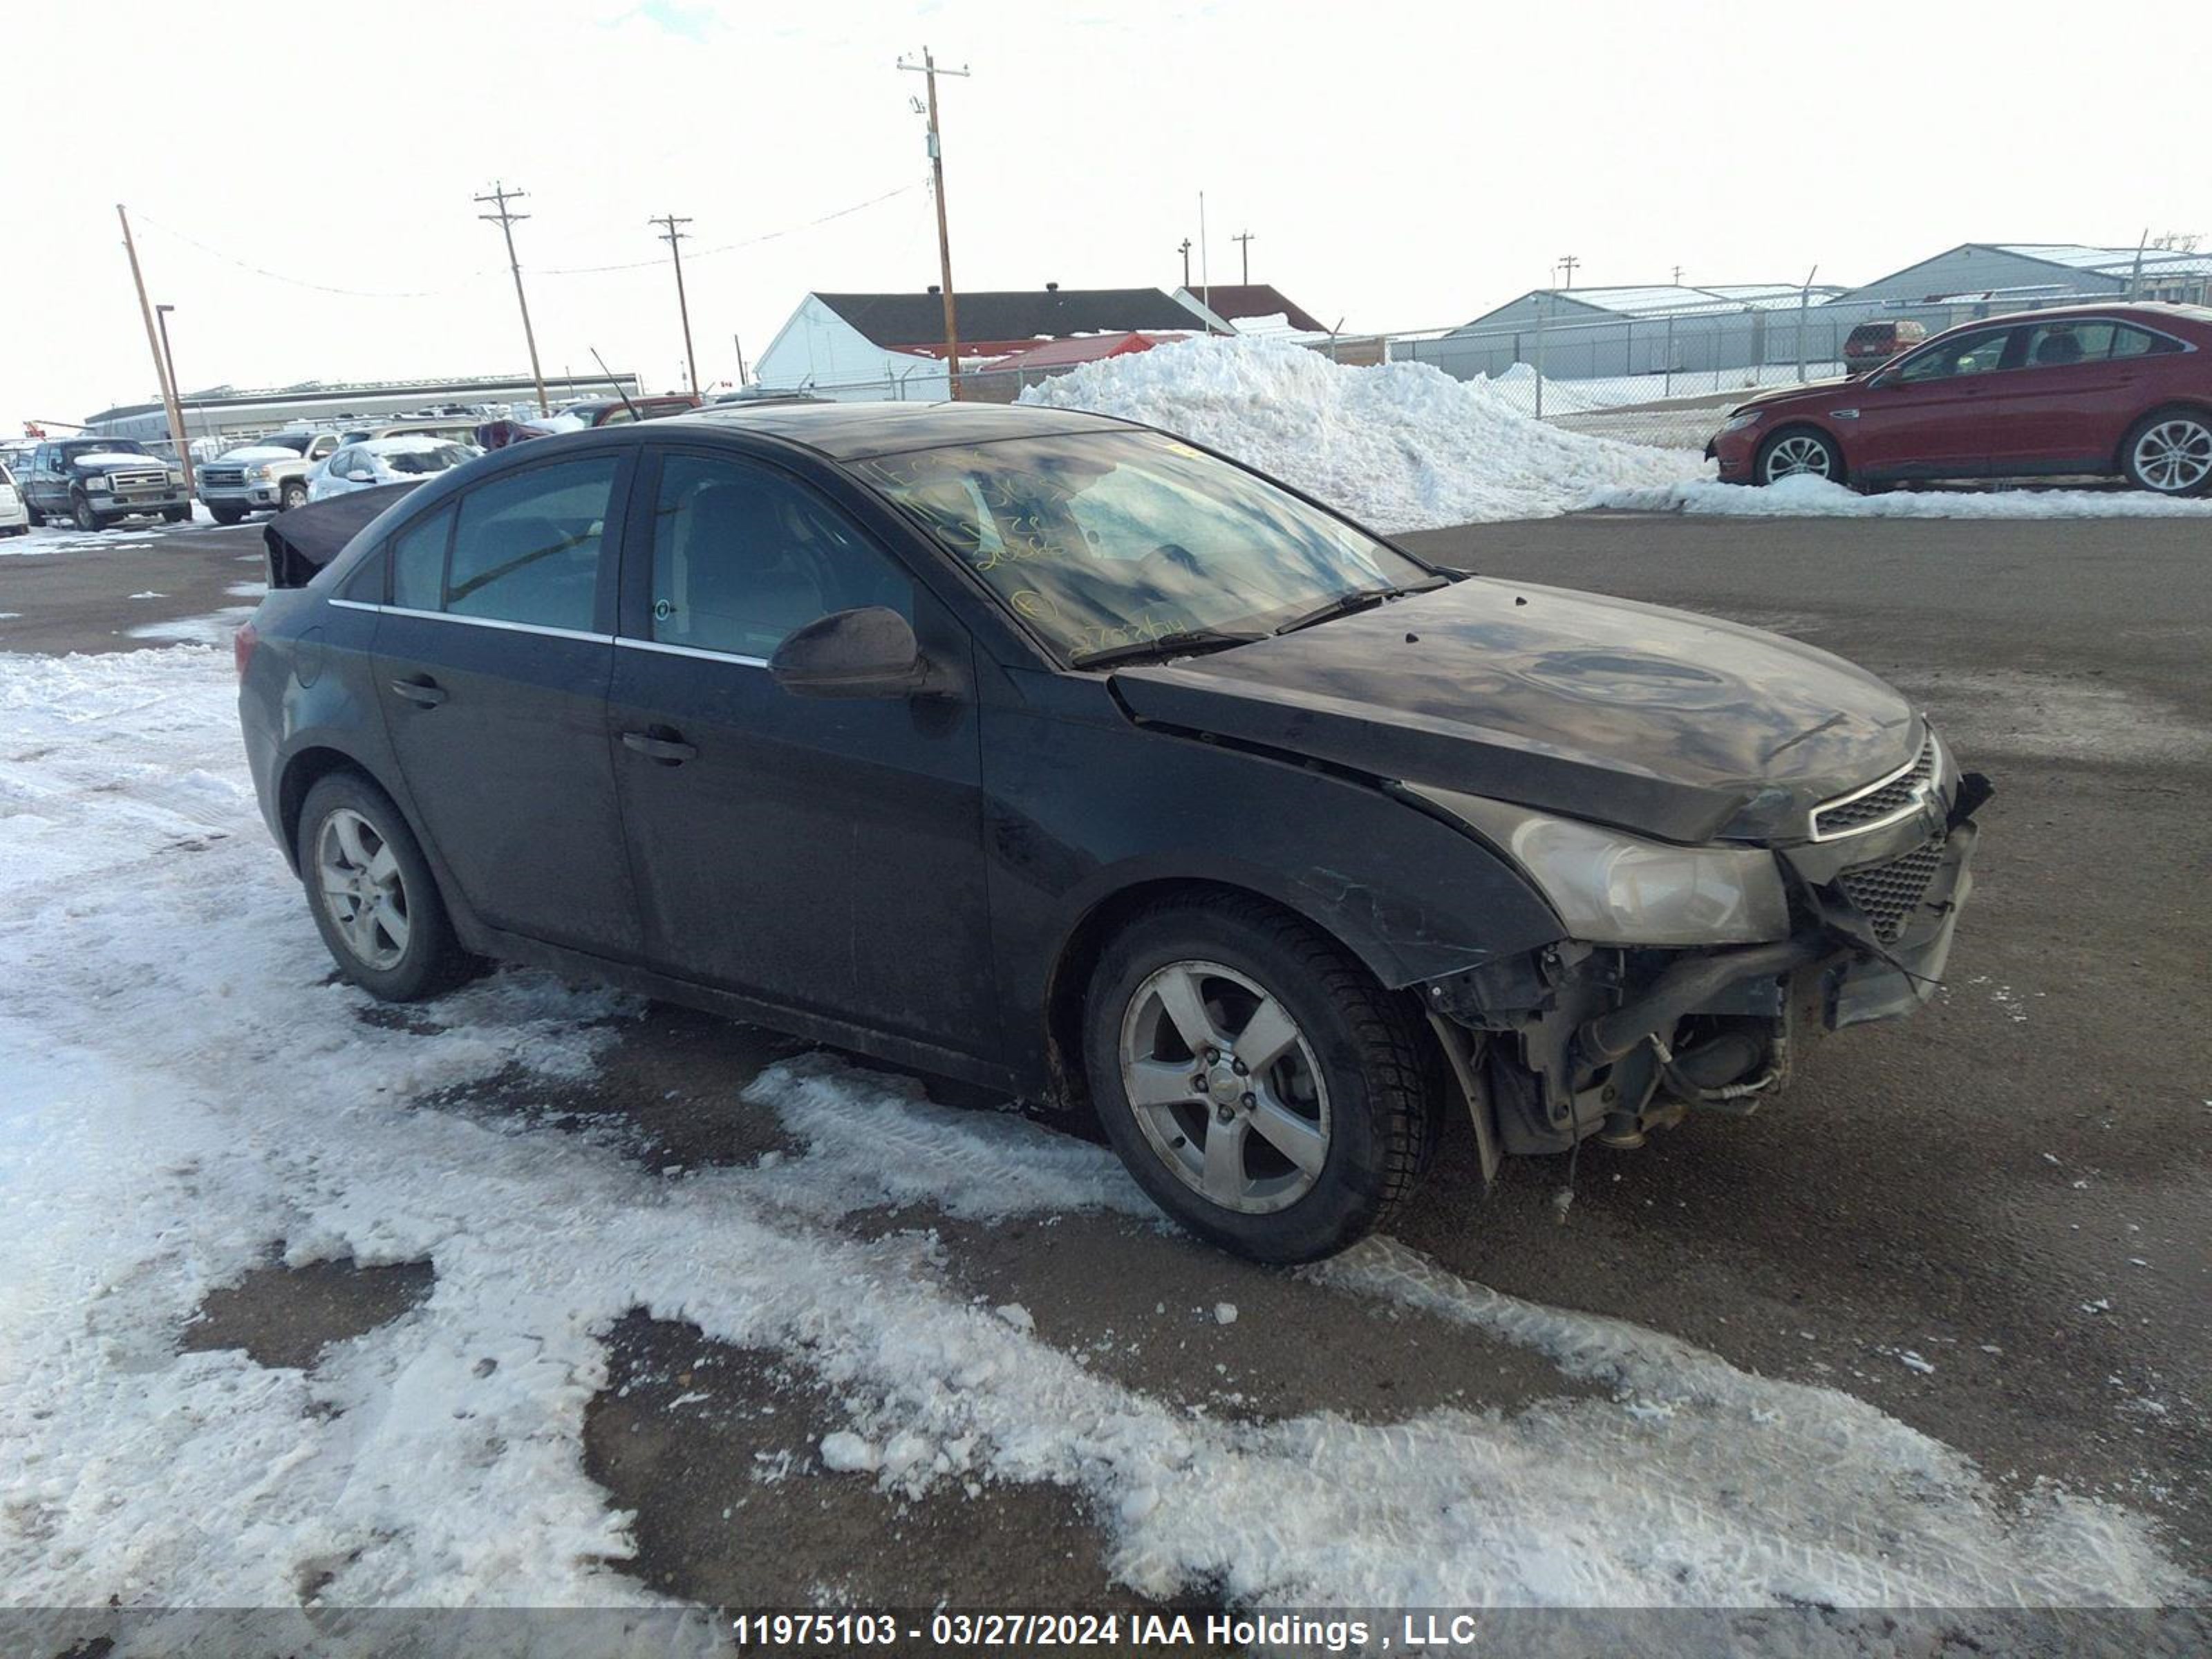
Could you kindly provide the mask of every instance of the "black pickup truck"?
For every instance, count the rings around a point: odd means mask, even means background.
[[[126,516],[157,514],[170,522],[183,522],[190,517],[191,505],[182,471],[136,441],[106,438],[79,438],[41,443],[19,480],[31,522],[35,526],[50,520],[71,521],[82,532],[100,531]]]

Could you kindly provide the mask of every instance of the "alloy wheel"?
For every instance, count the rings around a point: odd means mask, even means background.
[[[1765,481],[1771,483],[1784,477],[1808,475],[1826,478],[1831,476],[1832,457],[1827,446],[1819,438],[1802,433],[1783,437],[1768,450],[1764,467]]]
[[[1150,974],[1130,1000],[1121,1023],[1120,1073],[1133,1117],[1149,1147],[1179,1180],[1212,1204],[1244,1214],[1284,1210],[1310,1191],[1326,1164],[1331,1136],[1328,1093],[1311,1045],[1280,1002],[1255,981],[1217,962],[1182,959]]]
[[[370,820],[351,808],[338,808],[325,820],[317,840],[317,878],[331,917],[346,949],[366,967],[383,972],[398,965],[406,953],[410,934],[408,897],[404,876],[392,848]]]
[[[2155,423],[2142,433],[2135,445],[2132,457],[2136,476],[2148,488],[2162,493],[2185,494],[2202,485],[2212,471],[2212,428],[2202,421],[2183,415]]]

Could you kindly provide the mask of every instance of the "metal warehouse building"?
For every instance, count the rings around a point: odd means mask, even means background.
[[[1734,369],[1749,365],[1798,361],[1801,340],[1814,362],[1832,356],[1826,331],[1811,325],[1810,315],[1844,290],[1833,287],[1754,283],[1709,288],[1664,285],[1533,291],[1437,339],[1392,343],[1392,358],[1431,362],[1458,379],[1498,374],[1518,362],[1540,366],[1547,380],[1577,380]]]

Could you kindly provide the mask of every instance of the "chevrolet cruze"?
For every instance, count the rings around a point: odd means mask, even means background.
[[[1020,407],[818,404],[733,410],[544,440],[475,460],[398,496],[301,586],[275,586],[238,640],[243,734],[264,812],[342,973],[380,998],[429,996],[487,957],[588,975],[902,1064],[1094,1112],[1139,1183],[1183,1225],[1236,1252],[1287,1262],[1339,1250],[1411,1197],[1447,1125],[1464,1123],[1483,1158],[1565,1151],[1588,1136],[1626,1147],[1699,1104],[1743,1109],[1779,1091],[1817,1033],[1912,1012],[1944,972],[1987,786],[1889,685],[1814,647],[1708,617],[1435,568],[1277,483],[1166,434],[1098,416]],[[278,520],[295,538],[323,514],[369,510],[355,497]],[[278,584],[313,565],[271,556]]]

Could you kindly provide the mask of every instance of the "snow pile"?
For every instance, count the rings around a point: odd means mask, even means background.
[[[1658,489],[1707,476],[1708,467],[1694,452],[1666,451],[1577,434],[1530,419],[1485,382],[1458,382],[1430,365],[1402,363],[1366,368],[1343,367],[1306,348],[1267,339],[1195,339],[1090,364],[1023,391],[1022,402],[1120,416],[1181,434],[1234,457],[1388,532],[1471,522],[1551,516],[1584,507],[1602,490]]]
[[[1118,1381],[1048,1341],[1023,1307],[981,1303],[932,1233],[867,1234],[842,1224],[857,1211],[916,1203],[973,1220],[1145,1207],[1107,1152],[1007,1116],[932,1107],[915,1084],[808,1056],[763,1073],[744,1099],[780,1114],[804,1153],[679,1174],[519,1111],[435,1103],[471,1080],[580,1078],[632,1004],[531,972],[499,973],[392,1022],[336,981],[300,895],[262,828],[240,759],[227,653],[183,648],[89,659],[0,658],[0,1582],[21,1605],[295,1605],[310,1589],[326,1605],[641,1605],[655,1594],[618,1570],[635,1540],[582,1465],[584,1407],[607,1378],[605,1334],[635,1306],[784,1358],[823,1384],[842,1413],[804,1466],[905,1493],[942,1482],[1043,1481],[1077,1491],[1104,1528],[1115,1577],[1156,1597],[1200,1587],[1249,1605],[2075,1606],[2182,1600],[2197,1589],[2127,1510],[2056,1491],[2002,1493],[1952,1449],[1844,1394],[1760,1378],[1665,1334],[1504,1297],[1382,1241],[1308,1273],[1316,1326],[1395,1304],[1478,1326],[1609,1389],[1512,1415],[1441,1407],[1389,1422],[1216,1419]],[[177,1336],[209,1288],[232,1283],[278,1250],[289,1263],[431,1261],[434,1286],[410,1312],[330,1348],[310,1371],[258,1367],[239,1351],[179,1353]],[[1893,1651],[1879,1620],[1832,1626],[1835,1650]]]
[[[1623,510],[1740,516],[1823,516],[1894,519],[2071,520],[2092,518],[2195,518],[2212,520],[2212,498],[2174,499],[2133,489],[2076,489],[1934,490],[1863,495],[1821,478],[1798,475],[1765,487],[1740,486],[1703,478],[1659,487],[1623,487],[1601,491],[1590,505]]]

